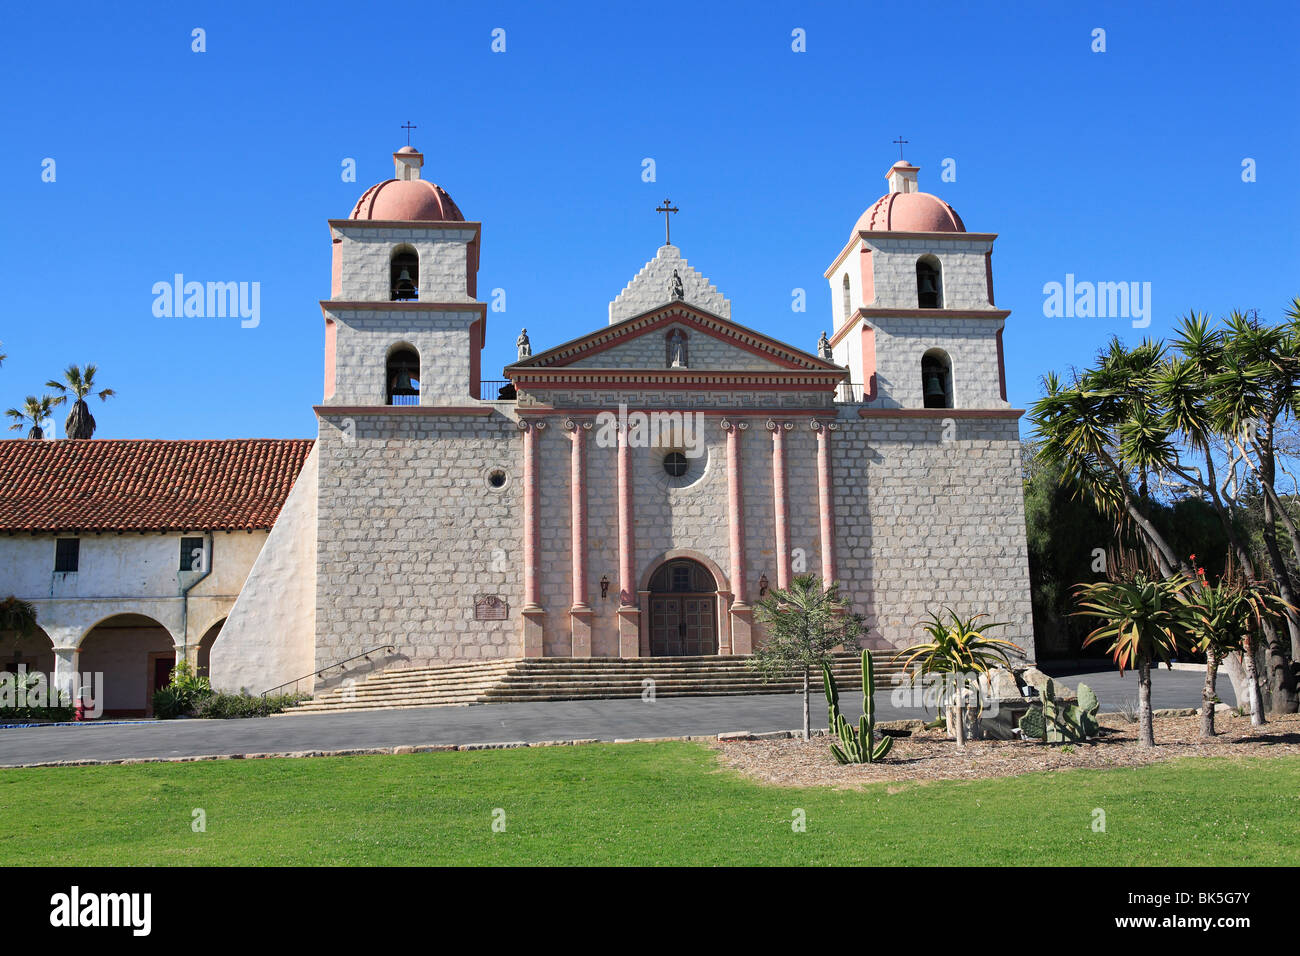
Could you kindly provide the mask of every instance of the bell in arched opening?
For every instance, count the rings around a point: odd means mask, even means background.
[[[942,308],[942,288],[938,261],[928,257],[918,261],[916,269],[917,276],[918,308],[929,309],[935,309]]]
[[[922,359],[923,404],[927,408],[953,408],[952,400],[950,367],[942,356],[928,352]]]
[[[418,256],[412,251],[401,251],[393,254],[390,270],[390,296],[392,301],[414,300],[418,299],[419,272]]]
[[[386,404],[391,405],[419,405],[419,377],[420,373],[418,356],[411,348],[397,348],[389,357],[387,365],[386,384]]]

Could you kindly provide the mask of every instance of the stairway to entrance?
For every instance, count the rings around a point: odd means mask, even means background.
[[[294,714],[493,703],[595,699],[638,698],[651,684],[656,697],[713,696],[793,693],[802,690],[802,678],[794,675],[764,682],[742,656],[711,656],[703,657],[658,657],[634,659],[589,659],[555,658],[512,659],[384,670],[346,687],[336,687],[289,710]],[[861,690],[860,656],[851,652],[836,655],[832,669],[841,692]],[[900,672],[899,664],[876,660],[877,686],[881,691],[892,686],[892,677]],[[810,681],[819,698],[822,694],[820,674],[813,674]]]

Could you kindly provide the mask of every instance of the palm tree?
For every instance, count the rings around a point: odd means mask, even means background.
[[[1084,638],[1083,648],[1108,637],[1112,642],[1108,650],[1122,674],[1126,668],[1136,668],[1139,675],[1139,742],[1142,747],[1154,747],[1150,669],[1152,663],[1171,662],[1183,648],[1190,649],[1195,642],[1201,612],[1189,603],[1183,592],[1192,586],[1191,578],[1181,575],[1161,577],[1148,568],[1136,567],[1136,561],[1108,561],[1108,573],[1117,578],[1079,585],[1076,590],[1079,609],[1075,615],[1099,617],[1105,622]]]
[[[0,366],[2,366],[5,359],[7,359],[7,354],[0,353]],[[2,342],[0,342],[0,345],[2,345]]]
[[[64,404],[70,392],[76,398],[65,422],[65,437],[76,439],[90,439],[97,426],[84,397],[94,391],[94,377],[97,370],[96,365],[88,364],[82,369],[74,364],[69,366],[63,373],[63,380],[51,379],[45,385],[60,392],[54,400],[55,405]],[[113,389],[103,389],[95,393],[102,402],[115,394]]]
[[[0,601],[0,632],[12,631],[19,638],[30,634],[36,630],[37,624],[37,611],[35,605],[12,596]]]
[[[833,652],[840,647],[856,648],[864,626],[863,617],[850,611],[847,602],[840,597],[838,584],[833,582],[824,589],[821,579],[814,574],[797,575],[786,589],[771,588],[755,606],[755,618],[767,628],[767,638],[748,662],[762,673],[764,680],[788,674],[791,670],[802,672],[804,740],[810,739],[810,674],[831,661]]]
[[[965,745],[965,700],[968,675],[986,675],[993,666],[1010,666],[1008,651],[1021,652],[1021,648],[1012,641],[986,636],[992,629],[1007,626],[1003,622],[977,623],[987,615],[979,614],[963,619],[951,608],[944,608],[951,620],[945,621],[939,613],[931,612],[928,620],[921,624],[931,640],[917,643],[899,652],[896,661],[908,655],[903,665],[905,670],[916,662],[920,667],[911,675],[914,683],[918,675],[938,674],[951,683],[942,694],[938,706],[946,708],[946,722],[959,748]]]
[[[30,439],[41,439],[45,436],[40,424],[51,417],[54,405],[54,401],[51,396],[45,395],[38,399],[34,396],[27,396],[23,408],[10,408],[4,413],[15,422],[10,425],[10,430],[20,430],[30,424],[30,429],[26,437]]]

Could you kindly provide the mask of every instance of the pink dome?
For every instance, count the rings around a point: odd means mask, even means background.
[[[921,192],[893,192],[882,197],[864,212],[854,227],[854,231],[941,232],[966,232],[964,224],[956,212],[945,202],[932,194]]]
[[[418,179],[406,180],[390,179],[371,187],[359,199],[348,218],[355,219],[387,221],[423,221],[464,222],[464,216],[446,191],[431,181]]]

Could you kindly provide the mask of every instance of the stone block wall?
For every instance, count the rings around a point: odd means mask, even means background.
[[[333,298],[346,301],[385,302],[390,300],[390,264],[395,247],[406,244],[414,248],[419,258],[419,300],[430,302],[449,302],[472,301],[468,286],[467,247],[477,236],[474,228],[376,228],[359,224],[332,227],[333,238],[337,241],[335,288]]]
[[[1017,422],[1013,419],[859,418],[853,408],[844,408],[834,442],[838,565],[843,584],[877,640],[901,648],[917,639],[916,623],[930,610],[948,604],[964,616],[982,612],[1011,625],[998,634],[1016,642],[1033,658],[1032,625]]]
[[[395,643],[398,653],[414,663],[521,656],[518,610],[523,598],[519,530],[522,511],[522,447],[516,422],[498,410],[489,416],[402,415],[381,412],[351,416],[351,430],[341,416],[321,415],[318,451],[320,457],[316,617],[317,621],[316,659],[317,667],[385,643]],[[496,593],[509,604],[509,618],[497,621],[475,621],[475,596]],[[509,476],[503,489],[491,489],[487,473],[499,467]]]
[[[951,364],[954,407],[960,409],[994,409],[1010,407],[1001,395],[996,336],[1004,324],[1001,318],[919,318],[909,317],[874,317],[876,360],[876,398],[869,404],[874,407],[919,409],[924,407],[921,365],[925,352],[936,348],[945,351]],[[850,341],[858,336],[856,332],[849,335]]]
[[[386,401],[386,372],[389,353],[398,345],[410,345],[420,356],[420,405],[466,404],[470,396],[470,355],[478,347],[471,339],[470,324],[480,317],[478,311],[419,311],[377,308],[326,310],[336,324],[335,391],[328,403],[346,405],[384,405]]]

